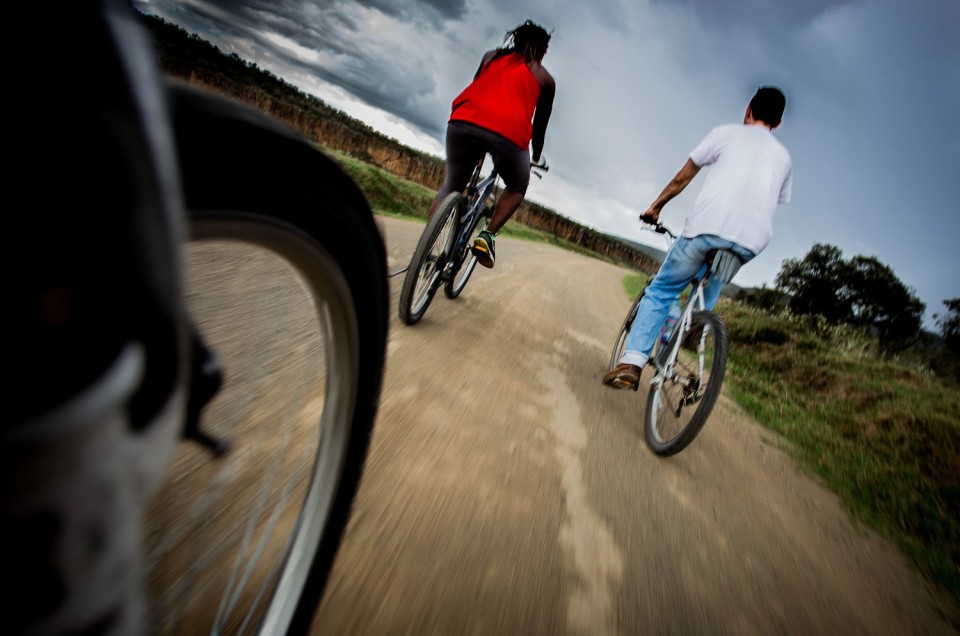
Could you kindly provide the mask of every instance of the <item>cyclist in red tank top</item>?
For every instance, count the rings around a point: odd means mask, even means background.
[[[450,121],[465,121],[495,132],[505,137],[522,149],[528,148],[532,135],[532,121],[541,91],[540,85],[523,58],[515,53],[492,59],[486,63],[473,82],[454,100]]]
[[[551,35],[540,25],[528,20],[506,34],[503,46],[485,53],[472,82],[453,101],[446,136],[446,172],[445,181],[431,207],[430,214],[449,193],[464,189],[476,163],[488,151],[504,183],[504,191],[488,225],[474,244],[473,251],[482,265],[492,269],[495,260],[494,237],[522,203],[529,182],[531,162],[543,166],[542,153],[546,129],[552,110],[556,87],[554,79],[542,65]]]

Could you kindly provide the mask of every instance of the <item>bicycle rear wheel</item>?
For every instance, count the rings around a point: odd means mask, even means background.
[[[399,317],[406,325],[412,325],[418,322],[425,313],[441,283],[442,272],[448,262],[456,235],[462,194],[455,192],[448,195],[438,206],[423,230],[404,278],[399,301]]]
[[[364,465],[381,387],[386,339],[388,296],[385,250],[361,191],[329,159],[261,114],[211,96],[175,90],[175,125],[189,220],[190,241],[185,247],[186,308],[205,342],[224,363],[224,385],[203,412],[204,432],[230,441],[230,452],[213,458],[205,448],[182,444],[168,478],[145,515],[144,538],[149,623],[153,633],[306,633],[340,543]]]
[[[719,395],[726,367],[728,340],[725,324],[720,316],[710,311],[701,311],[693,315],[690,328],[682,334],[675,333],[663,350],[664,355],[673,350],[678,337],[682,338],[671,375],[660,382],[652,383],[648,396],[645,418],[645,436],[648,446],[659,455],[673,455],[688,446],[701,430],[712,410]]]
[[[461,294],[477,265],[477,259],[470,248],[482,230],[486,228],[491,217],[491,211],[488,209],[478,216],[470,233],[467,237],[466,247],[461,254],[459,260],[454,269],[454,275],[445,283],[444,288],[445,295],[451,299],[455,299]]]

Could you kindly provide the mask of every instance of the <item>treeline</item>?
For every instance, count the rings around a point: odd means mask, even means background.
[[[145,24],[152,35],[161,67],[169,76],[199,85],[239,100],[271,115],[316,142],[382,168],[400,177],[436,190],[442,185],[445,164],[442,159],[410,148],[291,85],[282,79],[234,54],[226,54],[205,40],[156,16],[143,15]],[[617,262],[651,273],[659,266],[658,261],[627,243],[579,224],[536,202],[525,201],[512,220],[546,232]]]
[[[908,356],[914,358],[943,378],[960,382],[960,299],[944,299],[943,304],[948,311],[934,314],[940,334],[934,334],[921,329],[925,305],[895,274],[891,268],[872,256],[857,255],[846,260],[838,247],[827,244],[815,244],[803,259],[786,259],[776,278],[776,287],[742,290],[736,297],[740,301],[776,314],[786,311],[796,316],[816,317],[829,325],[842,325],[860,330],[876,342],[878,351],[883,357]]]

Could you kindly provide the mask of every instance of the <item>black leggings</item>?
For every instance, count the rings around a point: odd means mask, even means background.
[[[446,168],[445,181],[437,197],[438,202],[452,192],[463,190],[478,162],[486,152],[490,152],[495,168],[505,184],[505,190],[525,194],[530,178],[530,159],[528,151],[519,147],[501,135],[466,122],[452,121],[448,123],[446,135]]]

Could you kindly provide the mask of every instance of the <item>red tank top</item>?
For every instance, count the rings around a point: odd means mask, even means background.
[[[532,136],[532,120],[540,92],[540,85],[522,57],[516,54],[509,54],[488,62],[478,76],[453,100],[450,121],[465,121],[492,131],[505,137],[521,148],[527,149]]]

